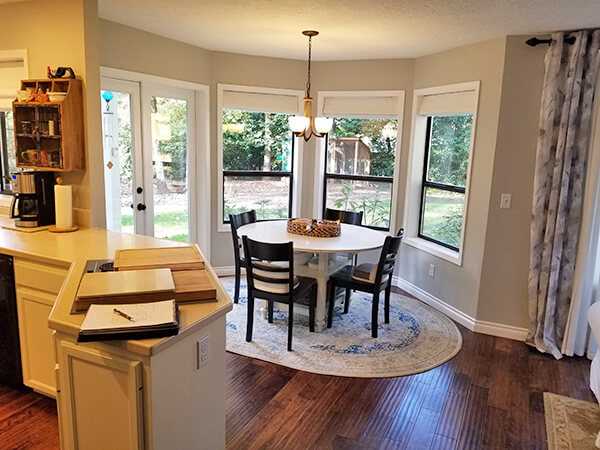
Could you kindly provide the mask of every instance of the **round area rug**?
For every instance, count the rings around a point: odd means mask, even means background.
[[[293,351],[287,352],[287,312],[275,310],[274,321],[271,325],[258,310],[255,314],[252,343],[245,342],[247,310],[246,281],[242,276],[239,304],[233,304],[233,310],[227,314],[226,329],[227,334],[226,349],[231,352],[309,372],[329,375],[370,378],[403,376],[422,372],[438,366],[449,360],[461,350],[462,337],[453,321],[420,301],[397,294],[392,294],[390,304],[390,324],[383,324],[383,298],[381,302],[378,338],[371,338],[371,295],[358,292],[352,294],[349,314],[341,314],[343,308],[335,307],[332,329],[325,328],[322,333],[309,332],[307,318],[296,313],[293,331]],[[224,277],[219,280],[233,299],[234,277]]]

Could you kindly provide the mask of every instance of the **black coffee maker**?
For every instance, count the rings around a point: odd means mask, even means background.
[[[11,207],[10,217],[14,219],[15,226],[19,227],[30,228],[50,225],[55,223],[55,205],[54,196],[55,174],[52,172],[20,172],[16,174],[16,182],[14,188],[15,196],[12,202]]]

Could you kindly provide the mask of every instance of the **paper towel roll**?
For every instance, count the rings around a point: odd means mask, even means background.
[[[56,228],[61,229],[68,229],[72,227],[72,186],[68,185],[55,185],[55,206],[56,224]]]

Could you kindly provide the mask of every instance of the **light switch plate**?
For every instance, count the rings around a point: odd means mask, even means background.
[[[511,207],[512,195],[513,194],[506,193],[502,193],[501,196],[500,208],[503,209],[508,209]]]

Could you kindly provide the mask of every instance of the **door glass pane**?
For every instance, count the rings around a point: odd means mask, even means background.
[[[352,211],[363,211],[363,220],[362,225],[389,228],[389,224],[391,207],[391,198],[392,182],[376,182],[361,180],[345,180],[328,178],[326,188],[327,195],[326,206],[328,208]]]
[[[334,124],[328,139],[327,156],[327,173],[335,174],[381,176],[393,177],[397,127],[397,120],[391,119],[334,118]]]
[[[427,179],[429,181],[457,186],[466,187],[466,183],[471,137],[473,114],[463,114],[461,115],[435,116],[431,117],[431,134],[428,160]]]
[[[460,246],[461,233],[463,222],[464,202],[465,194],[426,187],[424,195],[423,216],[421,226],[421,234],[428,237],[456,248]]]
[[[134,233],[133,196],[133,151],[131,101],[130,94],[103,90],[101,94],[102,98],[104,172],[105,178],[105,197],[107,226],[109,230]]]
[[[189,238],[189,201],[187,165],[188,157],[188,106],[187,101],[178,99],[152,96],[151,101],[152,166],[153,172],[154,236],[164,238],[187,242]]]
[[[256,210],[258,220],[281,219],[289,218],[289,195],[290,189],[289,184],[290,180],[289,176],[273,177],[247,176],[224,176],[224,220],[229,221],[229,214],[234,214],[252,209]]]

